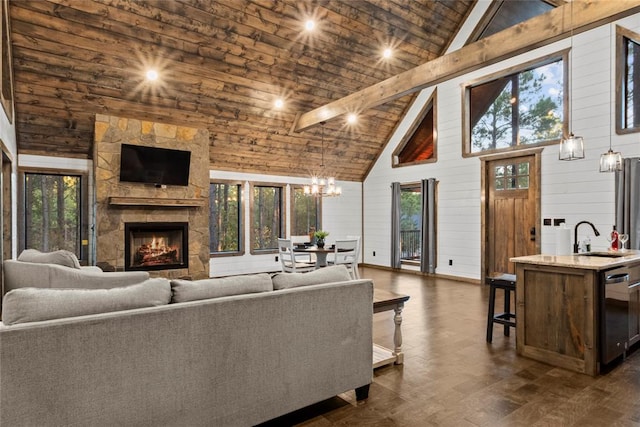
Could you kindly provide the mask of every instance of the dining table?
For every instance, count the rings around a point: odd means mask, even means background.
[[[315,264],[316,268],[321,268],[327,266],[327,254],[335,252],[335,247],[324,247],[320,248],[316,246],[297,246],[292,250],[297,253],[308,253],[316,255],[316,259]]]

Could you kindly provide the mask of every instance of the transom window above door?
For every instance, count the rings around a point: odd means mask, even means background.
[[[535,62],[523,65],[517,69],[511,69],[500,75],[495,75],[480,82],[469,84],[465,89],[464,155],[474,155],[511,150],[546,144],[557,143],[562,137],[567,115],[565,106],[566,82],[565,54],[557,54]]]

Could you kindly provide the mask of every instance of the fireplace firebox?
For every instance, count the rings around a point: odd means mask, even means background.
[[[125,271],[143,271],[188,268],[188,222],[147,222],[145,223],[125,223]]]

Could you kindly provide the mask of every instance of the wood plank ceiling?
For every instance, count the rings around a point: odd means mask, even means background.
[[[475,0],[223,0],[54,0],[10,1],[11,28],[18,146],[20,153],[91,158],[95,114],[106,114],[204,128],[210,131],[210,161],[212,169],[297,176],[307,176],[321,165],[322,126],[316,126],[297,134],[290,131],[297,114],[309,111],[441,56],[473,5]],[[410,95],[362,113],[356,126],[347,126],[343,119],[328,121],[324,127],[324,164],[338,179],[362,181],[412,99]],[[145,83],[143,74],[148,64],[160,69],[161,82]],[[318,28],[311,34],[302,31],[308,15],[318,19]],[[394,46],[394,57],[387,61],[380,59],[381,50],[388,45]],[[285,106],[279,111],[273,107],[277,97],[285,98]]]

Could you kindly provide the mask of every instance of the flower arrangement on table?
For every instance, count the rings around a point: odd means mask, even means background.
[[[316,238],[316,244],[318,248],[323,248],[325,244],[325,239],[329,234],[330,233],[322,230],[319,230],[314,233],[314,237]]]

